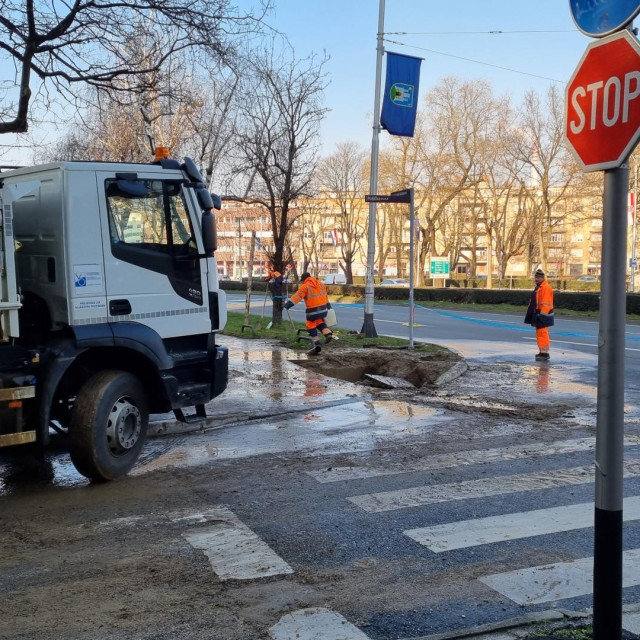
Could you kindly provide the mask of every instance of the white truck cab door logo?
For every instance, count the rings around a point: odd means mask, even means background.
[[[102,270],[102,266],[98,264],[83,264],[73,265],[73,270],[74,290],[77,295],[93,295],[104,292],[104,282]]]

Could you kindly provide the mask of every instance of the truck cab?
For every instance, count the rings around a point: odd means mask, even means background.
[[[42,448],[48,444],[51,429],[62,433],[78,471],[95,480],[110,480],[130,471],[144,445],[149,414],[173,411],[180,421],[205,420],[204,404],[224,391],[227,385],[228,353],[214,338],[226,323],[225,293],[219,289],[215,256],[215,209],[221,202],[207,191],[199,171],[188,157],[182,164],[169,158],[148,164],[65,162],[0,173],[0,200],[2,208],[2,279],[0,366],[0,447],[31,442]]]

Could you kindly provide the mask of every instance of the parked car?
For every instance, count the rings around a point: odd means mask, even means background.
[[[230,281],[230,277],[227,275],[219,275],[219,281]]]
[[[402,287],[408,288],[411,284],[406,279],[398,278],[393,279],[385,279],[380,282],[379,286]]]
[[[584,275],[577,278],[577,281],[584,282],[597,282],[597,280],[598,280],[596,276],[588,275]]]

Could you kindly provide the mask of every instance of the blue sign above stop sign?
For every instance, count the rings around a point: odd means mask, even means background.
[[[633,20],[640,11],[640,0],[569,0],[573,18],[578,28],[587,35],[594,37],[602,37],[616,32]]]

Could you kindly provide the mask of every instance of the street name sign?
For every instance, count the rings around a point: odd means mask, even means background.
[[[619,167],[636,145],[640,134],[640,46],[635,38],[625,30],[592,43],[588,46],[567,86],[565,104],[566,110],[565,133],[571,149],[585,171],[605,170]]]
[[[410,203],[410,189],[405,189],[400,191],[394,192],[389,195],[383,195],[369,194],[365,195],[365,202],[398,203]]]
[[[614,33],[632,21],[640,11],[640,0],[569,0],[572,16],[577,27],[586,35],[600,38]]]

